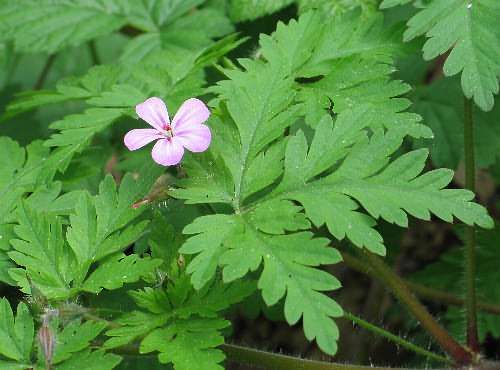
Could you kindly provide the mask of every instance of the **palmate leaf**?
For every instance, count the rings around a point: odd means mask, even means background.
[[[224,359],[224,354],[216,347],[225,342],[220,330],[228,326],[229,322],[220,318],[220,312],[232,305],[240,302],[254,291],[255,285],[251,282],[246,282],[227,284],[216,282],[203,291],[195,291],[190,284],[188,276],[182,273],[178,276],[173,276],[173,281],[165,288],[147,288],[129,293],[134,300],[144,311],[134,311],[125,315],[116,321],[121,327],[111,329],[105,334],[111,337],[104,345],[105,348],[112,348],[124,345],[139,337],[145,337],[141,340],[140,353],[159,352],[158,358],[161,363],[172,363],[175,370],[194,369],[222,369],[219,363]]]
[[[404,40],[410,40],[424,34],[429,38],[423,48],[424,59],[430,60],[452,49],[443,67],[444,75],[451,76],[462,72],[461,80],[464,93],[466,97],[473,98],[475,103],[484,111],[490,111],[494,104],[494,96],[499,90],[498,78],[500,78],[500,29],[497,18],[500,11],[500,3],[495,0],[487,0],[476,2],[469,0],[435,0],[428,4],[408,22],[408,28],[404,35]],[[385,1],[381,7],[386,7],[395,5],[393,1]]]
[[[254,271],[258,276],[258,287],[266,304],[271,306],[283,298],[285,317],[288,323],[295,324],[302,318],[306,338],[315,339],[322,350],[330,354],[335,354],[338,331],[333,318],[342,315],[342,309],[324,293],[341,287],[336,278],[316,267],[340,262],[340,256],[327,239],[316,238],[308,229],[325,225],[335,240],[347,238],[356,245],[382,255],[386,254],[382,238],[374,227],[379,218],[404,227],[408,226],[408,214],[428,221],[432,214],[451,223],[455,217],[468,224],[492,227],[492,220],[483,207],[472,202],[473,193],[465,190],[443,188],[452,180],[452,171],[441,169],[422,174],[427,156],[424,150],[411,152],[398,158],[396,154],[406,136],[427,137],[433,135],[416,114],[406,112],[410,101],[397,97],[409,88],[399,81],[390,81],[390,57],[396,52],[391,36],[383,31],[381,18],[362,23],[354,12],[345,19],[322,20],[316,13],[308,13],[286,26],[279,25],[275,35],[261,37],[262,60],[240,60],[241,70],[237,67],[224,71],[229,78],[214,88],[216,109],[212,119],[215,135],[210,151],[211,159],[186,168],[187,177],[177,184],[182,187],[168,192],[191,203],[227,203],[213,206],[217,214],[198,217],[182,231],[190,236],[180,249],[181,253],[194,255],[187,268],[195,288],[200,289],[213,280],[220,267],[224,282],[235,281]],[[319,96],[305,115],[315,132],[309,140],[295,123],[303,116],[308,88]],[[375,46],[363,45],[362,35],[369,35]],[[285,129],[293,124],[295,134],[284,135]],[[324,107],[322,96],[332,101],[333,107]],[[205,200],[203,196],[204,183],[207,189]]]

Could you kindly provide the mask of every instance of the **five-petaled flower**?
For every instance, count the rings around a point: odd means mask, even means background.
[[[178,164],[182,159],[184,152],[184,148],[192,152],[202,152],[206,150],[210,144],[211,140],[211,133],[209,127],[203,124],[210,116],[210,112],[204,103],[200,100],[195,98],[191,98],[185,101],[181,106],[170,123],[167,109],[165,104],[160,98],[152,97],[136,106],[136,112],[140,118],[147,122],[154,129],[134,129],[128,132],[124,138],[124,143],[129,150],[136,150],[144,146],[153,141],[157,140],[152,150],[152,157],[154,161],[163,166],[170,166]]]

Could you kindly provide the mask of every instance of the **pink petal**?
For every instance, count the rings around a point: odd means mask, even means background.
[[[139,117],[158,130],[165,129],[166,125],[170,122],[167,109],[165,104],[160,98],[156,97],[151,97],[136,106],[136,112]]]
[[[211,132],[208,126],[201,124],[196,125],[182,126],[181,130],[176,132],[175,138],[187,149],[192,152],[201,152],[205,151],[209,147],[211,140]]]
[[[161,165],[166,166],[170,166],[178,164],[181,160],[184,153],[184,149],[180,142],[174,138],[169,139],[162,139],[157,141],[152,150],[152,157],[154,161]]]
[[[126,134],[124,138],[124,143],[127,148],[132,151],[140,148],[157,139],[161,139],[163,136],[159,134],[156,129],[133,129]]]
[[[172,121],[172,126],[175,134],[175,129],[180,130],[187,126],[200,124],[206,121],[210,117],[210,112],[205,104],[201,100],[194,98],[190,98],[184,102],[175,115]]]

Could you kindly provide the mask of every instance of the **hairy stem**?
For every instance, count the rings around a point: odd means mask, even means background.
[[[459,296],[437,289],[433,288],[409,281],[405,280],[406,284],[414,294],[421,298],[433,301],[437,303],[462,307],[465,303],[465,299]],[[373,278],[378,279],[378,275],[374,274],[370,267],[366,263],[346,252],[342,252],[342,256],[345,264],[352,269],[364,274],[368,275]],[[500,315],[500,305],[481,301],[477,301],[477,309],[486,312],[497,315]]]
[[[55,54],[50,54],[52,55],[49,55],[44,66],[43,67],[33,88],[35,90],[40,90],[43,86],[47,77],[48,74],[55,60]]]
[[[228,359],[235,362],[243,364],[248,364],[262,369],[277,370],[399,370],[396,368],[379,367],[369,366],[362,366],[325,362],[305,359],[268,352],[246,347],[230,344],[223,344],[221,348],[225,353]]]
[[[422,325],[430,335],[431,334],[444,351],[448,353],[457,365],[467,365],[471,363],[473,359],[471,354],[463,347],[438,323],[421,303],[411,292],[403,280],[388,266],[377,256],[367,251],[363,251],[367,261],[370,266],[383,282],[386,287],[391,290],[394,295],[399,299]]]
[[[348,312],[344,312],[344,317],[349,320],[363,328],[387,339],[390,341],[395,343],[400,346],[430,359],[445,363],[450,364],[451,361],[447,358],[434,353],[427,350],[410,342],[379,327],[368,322],[353,314]]]
[[[465,232],[465,269],[466,291],[465,299],[467,344],[474,352],[479,352],[480,348],[477,326],[476,293],[475,281],[476,279],[476,238],[474,226],[467,226]],[[474,142],[474,132],[471,100],[464,97],[464,147],[465,169],[465,188],[475,192],[475,165]]]

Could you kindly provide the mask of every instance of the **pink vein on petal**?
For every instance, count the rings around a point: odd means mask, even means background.
[[[154,161],[161,165],[166,166],[170,166],[178,164],[181,160],[184,153],[184,149],[181,143],[174,137],[169,139],[161,139],[157,141],[152,150],[152,157]]]
[[[153,141],[162,138],[162,137],[156,129],[133,129],[126,134],[124,138],[124,143],[127,148],[132,151],[139,149]]]
[[[158,130],[164,129],[165,125],[170,122],[167,109],[165,104],[160,98],[156,97],[151,97],[136,106],[136,112],[139,117]]]
[[[210,112],[205,104],[201,100],[194,98],[190,98],[184,102],[175,115],[172,121],[172,127],[176,130],[183,130],[186,126],[200,124],[206,121],[210,117]]]
[[[211,140],[211,132],[207,125],[201,124],[191,125],[182,126],[182,130],[176,132],[175,138],[187,149],[192,152],[201,152],[205,151],[209,147]]]

